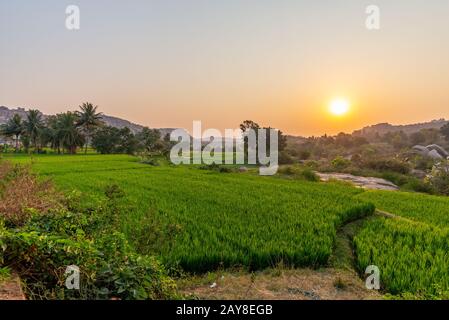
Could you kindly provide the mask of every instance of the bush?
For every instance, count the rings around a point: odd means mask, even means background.
[[[299,153],[299,159],[302,160],[308,160],[311,156],[311,152],[307,150],[301,150]]]
[[[294,160],[292,156],[285,151],[281,151],[279,154],[279,159],[278,157],[279,164],[293,164],[294,162]]]
[[[118,202],[125,194],[117,184],[106,187],[105,193],[107,200],[96,207],[81,209],[82,199],[72,195],[56,209],[52,208],[44,212],[29,209],[27,219],[22,219],[20,225],[12,224],[12,228],[7,228],[4,217],[0,217],[0,265],[13,265],[21,277],[27,296],[32,299],[108,299],[112,298],[127,299],[168,299],[177,297],[175,285],[164,268],[155,257],[144,255],[140,255],[131,247],[123,234],[117,231],[119,218],[124,213]],[[76,265],[80,270],[80,290],[70,290],[65,287],[65,273],[67,266]],[[10,183],[21,180],[22,174],[11,178]],[[7,220],[11,226],[10,216],[6,215]],[[52,200],[61,200],[57,197]]]
[[[45,181],[39,181],[35,175],[31,173],[28,167],[14,166],[6,162],[0,163],[0,175],[2,183],[0,187],[2,194],[0,205],[0,215],[4,218],[6,223],[10,225],[19,226],[25,223],[30,217],[33,209],[43,213],[60,208],[61,195],[56,192],[51,182],[47,180]]]
[[[363,163],[363,167],[374,170],[381,171],[388,171],[403,174],[408,174],[411,170],[410,166],[408,163],[395,159],[372,159],[370,160],[365,160]]]
[[[312,170],[308,168],[304,168],[301,173],[301,175],[305,180],[309,181],[316,182],[320,181],[320,179],[318,175]]]
[[[434,190],[432,186],[428,183],[424,181],[418,180],[420,179],[411,178],[407,183],[403,185],[403,189],[412,191],[416,192],[432,194],[434,193]]]
[[[154,166],[159,166],[160,164],[158,160],[153,158],[149,158],[147,159],[141,160],[140,163],[149,165]]]
[[[75,238],[69,238],[55,234],[48,234],[33,230],[13,230],[2,234],[2,241],[6,243],[5,262],[14,264],[25,284],[25,289],[28,296],[33,299],[108,299],[113,297],[123,299],[157,299],[174,297],[175,287],[173,281],[169,278],[161,265],[153,257],[136,255],[130,248],[123,235],[117,232],[104,234],[96,240],[86,238],[80,231]],[[80,290],[68,290],[65,286],[65,270],[68,265],[76,265],[81,271]]]
[[[433,168],[432,171],[427,180],[437,193],[443,195],[449,195],[449,161],[443,161],[438,165]]]
[[[232,169],[230,167],[220,166],[219,171],[221,173],[231,173],[232,171]]]
[[[206,165],[202,165],[198,168],[201,170],[205,170],[216,171],[222,173],[229,173],[233,172],[232,168],[224,166],[221,166],[215,163],[211,163],[213,164]]]
[[[383,172],[379,174],[379,178],[380,177],[386,180],[390,181],[398,186],[402,186],[408,183],[410,179],[408,176],[394,172]]]
[[[292,166],[282,166],[278,168],[278,173],[284,175],[294,175],[299,173],[299,170],[296,168]]]
[[[348,160],[340,156],[338,156],[331,162],[332,166],[337,170],[341,170],[345,169],[350,166],[351,162]]]
[[[307,167],[302,168],[293,166],[283,166],[279,168],[278,173],[282,175],[292,176],[300,178],[308,181],[312,181],[315,182],[320,181],[320,179],[313,170]]]

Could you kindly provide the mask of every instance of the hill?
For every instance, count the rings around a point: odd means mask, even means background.
[[[437,120],[433,120],[429,122],[419,123],[415,124],[399,125],[394,125],[387,123],[382,123],[370,126],[365,127],[359,130],[354,131],[353,134],[356,135],[363,136],[368,138],[378,134],[381,135],[385,134],[389,132],[397,132],[402,131],[408,135],[412,133],[417,132],[423,129],[435,129],[439,130],[442,127],[449,122],[444,119]]]
[[[130,122],[130,121],[116,117],[107,115],[103,115],[102,119],[107,125],[115,127],[120,128],[128,127],[132,132],[136,133],[142,130],[144,126]],[[14,114],[18,114],[24,119],[26,118],[26,114],[27,110],[25,108],[21,108],[11,109],[4,106],[0,106],[0,125],[6,123],[10,118],[14,116]],[[174,130],[173,128],[159,128],[162,136]],[[48,115],[43,114],[44,118],[48,117]]]

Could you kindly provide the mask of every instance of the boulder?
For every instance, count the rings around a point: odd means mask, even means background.
[[[428,149],[431,151],[431,150],[435,150],[444,158],[445,158],[449,157],[449,154],[445,149],[438,145],[434,144],[430,145],[428,145],[427,148]]]
[[[420,179],[424,179],[427,175],[425,171],[421,170],[413,169],[411,172],[412,175]]]
[[[426,146],[416,145],[412,147],[412,149],[420,153],[422,153],[422,155],[427,155],[429,151]]]
[[[437,160],[445,159],[449,157],[449,153],[443,148],[441,146],[434,144],[432,144],[427,146],[415,145],[412,149],[422,156],[430,157],[431,158]]]
[[[431,150],[428,154],[429,157],[435,160],[441,160],[445,158],[436,150]]]

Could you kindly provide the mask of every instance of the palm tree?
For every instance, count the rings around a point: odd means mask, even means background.
[[[60,130],[61,131],[59,119],[61,115],[56,115],[58,116],[50,116],[48,117],[46,122],[46,126],[43,132],[44,143],[47,144],[49,143],[51,148],[54,150],[57,150],[58,154],[62,153],[60,148],[61,146]]]
[[[103,124],[102,119],[102,113],[97,113],[98,106],[94,106],[90,103],[87,102],[80,106],[81,111],[76,111],[79,118],[77,125],[82,128],[83,132],[86,136],[85,149],[85,153],[87,153],[87,148],[93,134],[94,130]]]
[[[8,136],[14,136],[15,138],[15,151],[17,152],[19,149],[19,138],[22,133],[23,133],[24,129],[21,117],[19,114],[14,114],[14,116],[8,120],[6,124],[4,126],[2,131],[3,135]]]
[[[37,110],[29,110],[27,114],[27,118],[24,122],[24,130],[26,134],[28,134],[29,137],[32,143],[35,150],[37,150],[39,137],[44,126],[44,123],[42,118],[42,114]]]
[[[78,146],[82,146],[84,144],[85,140],[83,136],[77,126],[78,121],[79,123],[79,118],[77,114],[72,112],[69,112],[58,115],[58,123],[57,127],[59,140],[62,146],[66,148],[70,154],[75,154]]]

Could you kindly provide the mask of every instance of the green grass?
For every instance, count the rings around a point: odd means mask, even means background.
[[[336,231],[344,223],[369,213],[373,203],[377,208],[410,220],[377,218],[369,219],[354,238],[357,268],[362,272],[371,263],[380,267],[382,287],[385,291],[400,295],[409,294],[420,297],[444,297],[449,289],[449,198],[402,192],[372,191],[365,192],[342,183],[318,183],[280,177],[261,177],[253,173],[221,173],[209,170],[199,170],[197,166],[173,166],[166,164],[155,166],[140,164],[138,158],[124,155],[85,155],[67,156],[46,155],[34,156],[19,155],[8,157],[18,163],[32,163],[33,169],[43,177],[51,177],[63,191],[79,190],[85,194],[82,198],[86,206],[97,205],[103,199],[106,186],[117,183],[127,194],[121,201],[125,210],[120,222],[122,230],[138,251],[145,253],[157,253],[168,266],[180,266],[189,271],[199,272],[212,271],[220,268],[243,266],[254,270],[274,266],[279,262],[295,266],[321,266],[329,263],[329,258],[336,243]],[[154,238],[153,221],[162,221],[164,226],[178,226],[173,237],[162,237],[156,246],[145,240]]]
[[[326,264],[332,252],[337,228],[345,221],[370,213],[372,206],[354,198],[362,190],[336,184],[326,184],[259,176],[250,174],[222,173],[198,169],[192,166],[173,166],[165,165],[157,167],[141,164],[134,157],[122,155],[55,156],[53,155],[33,156],[33,169],[42,176],[50,177],[65,191],[78,190],[86,194],[87,205],[103,199],[105,186],[112,184],[118,184],[126,193],[123,203],[128,209],[121,219],[122,231],[137,245],[141,238],[150,237],[145,221],[154,216],[160,221],[179,226],[179,233],[159,247],[158,253],[166,264],[173,266],[179,265],[186,270],[202,272],[222,267],[241,265],[255,269],[259,269],[275,265],[280,261],[294,266],[318,266]],[[20,163],[29,163],[31,158],[19,155],[13,160]],[[140,251],[146,249],[139,246]]]
[[[385,211],[419,222],[423,222],[442,227],[449,227],[449,197],[433,196],[424,194],[401,192],[377,191],[368,191],[359,195],[358,198],[372,203],[379,209]]]
[[[11,276],[11,271],[9,267],[0,267],[0,284],[5,281],[9,280]]]
[[[355,237],[354,242],[358,258],[357,263],[360,271],[373,264],[379,267],[382,285],[385,290],[394,295],[411,296],[417,296],[423,298],[449,298],[449,230],[436,227],[421,223],[394,219],[378,218],[368,222],[360,233]]]
[[[373,264],[379,267],[381,272],[381,280],[385,290],[394,294],[427,298],[449,298],[449,198],[415,193],[376,191],[369,191],[357,196],[357,198],[373,203],[377,208],[407,219],[390,219],[380,218],[368,221],[361,233],[357,235],[354,241],[357,253],[357,261],[359,269],[362,273],[367,266]]]

